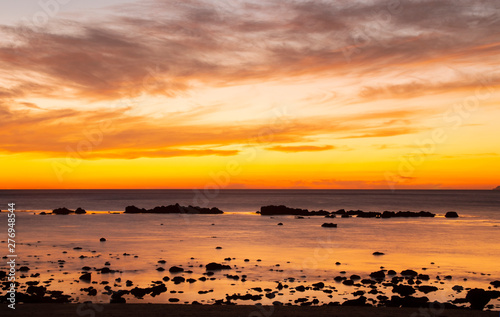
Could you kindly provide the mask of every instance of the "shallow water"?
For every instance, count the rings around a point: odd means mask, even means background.
[[[17,212],[17,250],[19,265],[28,265],[31,269],[28,275],[37,272],[42,275],[38,278],[26,278],[21,281],[36,280],[42,282],[54,277],[49,289],[62,290],[78,301],[109,302],[109,296],[101,294],[105,285],[84,283],[78,280],[84,266],[101,269],[108,260],[110,267],[123,273],[99,274],[93,270],[93,281],[108,281],[113,290],[150,286],[152,281],[159,281],[165,276],[174,277],[167,271],[172,265],[181,266],[194,272],[179,275],[196,279],[204,275],[206,264],[213,261],[230,265],[233,269],[214,273],[215,280],[175,285],[170,281],[166,283],[168,291],[156,297],[146,295],[143,300],[126,295],[127,302],[168,302],[169,298],[179,298],[181,303],[196,301],[212,304],[215,299],[223,299],[225,294],[244,293],[260,294],[253,287],[276,289],[278,281],[291,287],[324,281],[327,287],[334,287],[332,295],[318,291],[293,292],[285,288],[273,299],[264,297],[260,302],[266,305],[278,300],[284,303],[303,297],[317,298],[321,304],[352,298],[355,290],[371,290],[366,287],[356,288],[333,281],[334,276],[358,274],[363,278],[383,267],[400,272],[406,268],[430,275],[431,280],[423,284],[437,286],[440,290],[425,295],[430,299],[442,302],[465,297],[466,292],[457,293],[450,288],[456,286],[488,288],[490,282],[500,278],[499,220],[484,218],[476,214],[457,219],[437,218],[389,219],[339,218],[327,219],[320,217],[296,219],[292,216],[270,217],[247,213],[236,213],[220,215],[138,214],[95,214],[60,216]],[[98,289],[98,296],[88,296],[79,289],[90,286]],[[321,228],[324,221],[338,223],[338,228]],[[7,228],[6,213],[0,213],[1,227]],[[378,290],[390,297],[392,287],[386,288],[380,286]],[[224,274],[238,275],[240,280],[227,279]],[[372,256],[373,251],[385,252],[383,256]],[[134,281],[132,287],[125,287],[126,280]],[[201,290],[214,290],[207,294],[197,294]],[[63,267],[59,267],[57,260],[65,260]],[[167,270],[161,273],[155,269],[161,266]],[[452,275],[452,280],[443,280],[445,275]],[[241,282],[242,274],[247,275],[247,281]],[[491,301],[496,307],[500,308],[499,301]],[[167,260],[165,265],[158,264],[158,260]],[[290,277],[296,278],[295,282],[286,281]],[[7,250],[5,241],[0,248]],[[114,283],[119,276],[122,283]],[[106,242],[98,241],[105,236]],[[414,296],[425,296],[418,292]],[[365,297],[376,298],[376,294]],[[234,260],[225,261],[228,256]]]

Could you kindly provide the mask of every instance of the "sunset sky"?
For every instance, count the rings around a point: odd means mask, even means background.
[[[0,6],[0,145],[1,189],[90,188],[216,188],[449,189],[492,189],[500,184],[500,3],[496,1],[435,0],[423,1],[327,1],[189,0],[185,1],[53,0],[1,1]]]

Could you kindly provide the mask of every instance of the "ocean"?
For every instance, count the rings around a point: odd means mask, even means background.
[[[16,249],[19,266],[28,266],[30,270],[21,281],[20,291],[26,289],[25,281],[44,283],[48,289],[65,291],[75,301],[109,302],[110,296],[104,287],[109,286],[114,290],[129,290],[135,287],[148,287],[168,276],[167,291],[157,296],[146,295],[142,300],[130,294],[124,296],[128,302],[165,303],[178,299],[181,304],[195,301],[210,304],[231,294],[265,295],[258,302],[268,305],[276,301],[295,304],[299,298],[317,299],[319,304],[342,301],[359,297],[359,290],[376,305],[381,294],[395,295],[391,286],[379,284],[377,291],[364,284],[346,285],[333,279],[338,276],[348,279],[354,274],[366,279],[370,273],[383,269],[399,272],[410,269],[429,276],[424,284],[438,287],[434,292],[426,293],[417,290],[414,296],[426,296],[430,301],[449,302],[465,297],[467,291],[456,287],[488,289],[493,281],[500,279],[500,191],[437,191],[415,190],[402,191],[364,190],[223,190],[207,193],[190,190],[1,190],[0,207],[4,212],[13,201],[16,205]],[[326,219],[322,217],[262,216],[255,213],[262,205],[281,204],[291,207],[333,211],[339,209],[373,211],[430,211],[438,215],[434,218],[344,218]],[[220,215],[140,214],[115,214],[129,205],[145,208],[175,203],[221,208],[226,214]],[[89,212],[84,215],[39,215],[41,211],[51,210],[59,207],[75,208],[82,207]],[[212,261],[231,266],[231,270],[217,272],[206,281],[199,280],[206,275],[205,265]],[[95,283],[79,281],[84,265],[89,267]],[[7,232],[7,212],[0,214],[0,230]],[[314,290],[311,285],[322,281],[331,292]],[[195,282],[171,283],[174,276],[192,278]],[[169,273],[170,266],[179,266],[192,273]],[[457,219],[444,218],[446,211],[456,211],[461,216]],[[321,228],[323,222],[336,222],[339,228]],[[500,310],[499,299],[492,299],[490,309]],[[97,289],[97,295],[90,295],[82,289],[91,286]],[[117,272],[103,275],[98,271],[105,266]],[[3,240],[0,247],[7,252],[7,242]],[[278,282],[288,287],[277,291]],[[296,291],[297,286],[306,286],[306,291]],[[0,270],[8,269],[5,261],[0,266]],[[373,256],[374,251],[385,253],[381,256]],[[131,280],[132,286],[125,286],[125,280]],[[266,292],[258,288],[275,290]],[[249,303],[237,299],[236,303]]]

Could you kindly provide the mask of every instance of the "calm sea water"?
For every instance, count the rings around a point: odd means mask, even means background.
[[[0,209],[5,210],[8,202],[15,202],[18,210],[40,211],[63,207],[74,208],[81,207],[89,211],[123,211],[128,204],[148,208],[175,203],[218,207],[228,213],[224,215],[195,215],[113,214],[103,213],[63,216],[42,216],[32,212],[18,212],[16,219],[18,264],[30,266],[31,273],[40,273],[40,277],[22,279],[43,282],[54,278],[48,289],[62,290],[78,301],[109,302],[109,296],[102,295],[104,285],[111,285],[114,290],[133,288],[123,285],[126,280],[133,280],[133,286],[146,287],[170,274],[168,268],[174,265],[190,269],[194,273],[182,274],[185,278],[194,278],[198,282],[175,285],[167,281],[168,292],[154,298],[148,295],[142,300],[127,295],[127,302],[167,302],[171,298],[179,298],[181,303],[196,300],[207,304],[233,293],[256,293],[252,287],[275,288],[278,280],[293,287],[323,281],[329,287],[335,287],[332,297],[318,291],[294,292],[285,289],[273,299],[264,297],[261,303],[269,304],[276,300],[291,302],[300,297],[318,298],[322,304],[353,298],[353,287],[332,281],[335,276],[357,274],[364,277],[382,267],[399,271],[412,269],[432,277],[426,284],[438,286],[439,290],[430,294],[415,293],[442,302],[465,297],[466,292],[453,291],[452,286],[489,288],[491,282],[500,278],[500,191],[403,191],[315,190],[224,190],[207,196],[190,190],[51,190],[18,191],[2,190],[0,194]],[[439,214],[436,218],[403,218],[381,219],[343,218],[327,219],[338,224],[336,229],[320,228],[326,219],[322,217],[296,219],[292,216],[267,217],[249,214],[268,204],[281,204],[313,210],[361,209],[365,211],[402,210],[418,211],[427,210]],[[100,284],[90,284],[98,290],[98,296],[88,296],[80,289],[90,286],[78,280],[83,265],[93,268],[93,279]],[[198,281],[205,271],[204,265],[212,261],[232,265],[232,271],[215,273],[213,281]],[[111,274],[97,274],[94,269],[104,267],[107,261],[110,268],[122,272]],[[7,230],[7,213],[0,213],[0,233]],[[462,217],[448,220],[441,215],[455,209]],[[247,281],[228,279],[226,273],[247,276]],[[390,286],[378,289],[389,296],[393,295]],[[383,257],[372,256],[373,251],[385,252]],[[7,251],[7,242],[1,241],[0,248]],[[494,300],[494,309],[500,309],[500,301]],[[443,280],[445,275],[452,275],[452,280]],[[297,278],[295,282],[287,281],[289,277]],[[6,270],[6,265],[1,263],[0,270]],[[104,243],[99,241],[102,236],[108,240]],[[164,267],[166,271],[158,271],[157,267]],[[376,300],[375,295],[365,295]],[[197,292],[212,290],[206,294]],[[61,267],[59,260],[65,261]]]
[[[484,217],[490,219],[500,219],[500,191],[434,190],[401,190],[397,191],[375,190],[226,190],[214,191],[192,190],[0,190],[0,209],[5,209],[7,202],[15,202],[18,210],[50,210],[60,207],[74,208],[81,207],[90,211],[123,211],[127,205],[134,205],[144,208],[150,208],[160,205],[165,205],[179,203],[183,205],[194,205],[206,207],[217,207],[227,212],[256,212],[262,205],[277,204],[283,204],[292,207],[316,210],[360,209],[365,211],[404,210],[416,211],[425,210],[437,213],[444,213],[451,210],[464,214]]]

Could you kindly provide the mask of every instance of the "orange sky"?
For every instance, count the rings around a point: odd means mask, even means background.
[[[435,1],[287,1],[136,1],[105,0],[43,8],[35,1],[24,9],[16,4],[2,4],[0,10],[12,15],[0,15],[0,161],[3,189],[96,188],[369,188],[489,189],[500,185],[499,127],[500,105],[498,56],[500,52],[500,10],[496,1],[465,2]],[[46,20],[35,20],[45,14]]]

